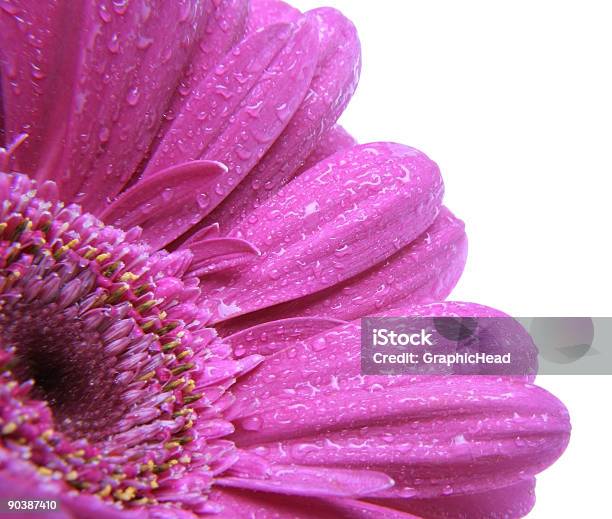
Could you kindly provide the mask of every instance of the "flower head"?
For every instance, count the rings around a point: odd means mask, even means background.
[[[1,105],[0,119],[0,498],[59,498],[64,517],[375,517],[464,517],[521,516],[533,505],[533,476],[559,457],[569,438],[569,422],[564,406],[526,377],[392,377],[360,375],[358,318],[375,313],[439,316],[504,315],[486,307],[464,303],[440,303],[456,283],[466,259],[464,224],[442,205],[443,185],[437,165],[415,148],[385,142],[358,145],[336,122],[356,87],[360,66],[359,44],[353,24],[332,8],[302,13],[277,0],[58,2],[24,2],[0,2]],[[534,346],[527,334],[513,336],[513,347],[532,363]]]

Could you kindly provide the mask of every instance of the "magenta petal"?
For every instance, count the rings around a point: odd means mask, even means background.
[[[350,320],[400,306],[444,300],[454,287],[464,268],[467,251],[467,238],[464,231],[464,224],[443,206],[439,215],[431,226],[416,239],[386,260],[343,282],[302,298],[256,312],[222,323],[220,330],[224,334],[268,320],[294,317],[323,315],[339,319]]]
[[[261,427],[256,433],[245,429],[235,436],[238,445],[278,463],[366,468],[388,473],[398,485],[380,494],[389,497],[431,497],[481,491],[511,484],[519,479],[542,471],[558,458],[566,447],[569,436],[569,423],[566,410],[554,397],[536,386],[498,378],[452,376],[378,391],[369,389],[353,390],[349,398],[344,387],[334,391],[331,383],[326,386],[313,386],[319,390],[314,395],[305,395],[306,386],[281,384],[277,391],[296,390],[297,396],[289,400],[279,397],[263,405],[266,411],[244,419],[245,426],[252,429],[257,419]],[[359,433],[367,426],[367,434]]]
[[[202,228],[198,232],[194,234],[183,244],[185,248],[189,247],[191,243],[194,243],[198,241],[211,239],[220,237],[220,229],[218,223],[214,223],[210,225]]]
[[[234,238],[211,238],[194,242],[189,245],[189,249],[194,255],[190,267],[189,272],[195,276],[202,276],[237,266],[248,261],[254,256],[258,255],[260,252],[247,241]]]
[[[203,26],[203,4],[196,5],[194,9],[185,9],[185,5],[177,2],[158,2],[154,7],[146,0],[136,0],[119,12],[107,6],[80,2],[62,2],[63,10],[55,22],[60,24],[50,41],[42,41],[42,57],[56,49],[62,49],[52,65],[60,63],[59,71],[48,64],[42,73],[61,81],[61,87],[40,93],[55,101],[51,106],[44,105],[37,107],[36,120],[32,119],[28,110],[24,110],[21,125],[30,124],[35,132],[43,131],[48,148],[39,167],[38,177],[57,180],[63,200],[76,199],[88,210],[98,214],[107,204],[107,198],[116,195],[131,177],[158,129],[160,120],[190,55],[192,46]],[[30,82],[31,64],[28,58],[23,66]],[[29,9],[30,14],[38,12],[37,4]],[[174,36],[169,40],[163,36],[169,33]],[[44,84],[44,78],[34,82]],[[27,30],[22,37],[27,38]]]
[[[227,172],[225,166],[217,162],[201,160],[189,162],[169,168],[145,179],[123,193],[100,215],[106,223],[121,227],[127,230],[134,226],[140,226],[143,230],[143,238],[156,248],[161,248],[172,241],[200,220],[208,211],[210,196],[213,187]]]
[[[383,473],[369,470],[356,470],[327,467],[317,467],[296,465],[268,464],[266,460],[256,455],[247,453],[241,453],[241,458],[246,458],[246,464],[242,460],[234,464],[229,471],[230,475],[217,478],[215,484],[222,486],[277,493],[319,497],[330,496],[358,497],[377,493],[393,486],[393,480]]]
[[[280,0],[250,0],[249,5],[249,13],[247,23],[247,32],[250,33],[276,23],[291,23],[295,22],[300,18],[301,14],[299,10]]]
[[[66,129],[67,117],[71,103],[71,92],[65,85],[74,78],[77,54],[72,50],[78,47],[80,36],[79,31],[74,30],[75,19],[83,17],[83,2],[40,2],[36,0],[25,0],[18,4],[12,3],[0,9],[0,53],[2,105],[1,110],[5,133],[5,143],[11,143],[19,134],[26,133],[28,137],[15,152],[17,162],[13,167],[32,176],[42,172],[60,150],[60,144]],[[56,45],[61,37],[62,45]]]
[[[277,519],[419,519],[417,516],[391,508],[350,498],[316,498],[292,495],[287,495],[264,492],[249,491],[242,489],[226,488],[212,489],[211,500],[223,507],[224,518]]]
[[[535,503],[535,478],[530,478],[508,486],[481,493],[442,497],[430,499],[385,499],[379,500],[379,504],[416,514],[420,516],[435,519],[493,518],[498,517],[509,519],[517,519],[527,515]]]
[[[513,484],[519,479],[538,473],[557,459],[568,443],[570,426],[567,411],[555,397],[517,377],[455,376],[377,377],[360,375],[360,327],[352,322],[290,346],[274,354],[234,390],[236,400],[225,416],[238,426],[232,438],[240,446],[277,463],[371,469],[388,473],[398,484],[379,496],[426,498],[454,494],[479,492]],[[427,315],[432,307],[447,308],[447,315],[455,315],[468,305],[441,304],[413,307],[413,314]],[[472,305],[473,315],[492,313],[485,308]],[[526,332],[513,340],[532,342]],[[252,394],[265,394],[267,398],[254,400]]]
[[[318,64],[306,96],[286,127],[265,155],[250,172],[247,177],[206,220],[219,222],[223,229],[230,229],[274,194],[293,177],[308,155],[312,152],[323,133],[331,127],[344,110],[356,88],[360,69],[360,45],[354,25],[338,11],[326,7],[307,12],[305,17],[318,26],[320,47]]]
[[[236,307],[235,315],[242,314],[319,291],[356,275],[387,258],[414,239],[434,221],[439,209],[443,187],[437,166],[421,152],[403,145],[388,143],[374,143],[362,145],[334,155],[294,180],[249,216],[246,222],[232,231],[231,235],[249,240],[262,251],[262,258],[250,267],[245,266],[235,279],[203,280],[203,285],[209,293],[216,322],[231,315],[222,317],[214,306]]]
[[[211,196],[211,210],[227,196],[273,143],[299,105],[310,82],[316,61],[318,44],[315,27],[305,19],[293,28],[285,25],[275,25],[253,35],[242,42],[193,90],[192,99],[186,103],[185,110],[178,115],[154,154],[145,171],[146,175],[179,161],[203,158],[218,160],[229,166],[230,174],[224,182],[218,182]]]
[[[176,114],[180,113],[190,99],[189,95],[192,89],[202,81],[215,65],[219,63],[228,51],[243,38],[248,12],[248,0],[217,0],[206,3],[207,13],[206,25],[187,70],[176,91],[168,109],[165,114],[165,121],[160,132],[161,136],[165,134]],[[157,148],[158,143],[154,143],[153,149]]]
[[[254,354],[269,355],[294,343],[319,334],[334,327],[344,324],[342,320],[320,317],[300,317],[296,318],[267,322],[251,328],[244,329],[230,336],[224,338],[224,342],[232,347],[236,357]]]
[[[314,166],[319,162],[327,158],[340,150],[344,150],[355,146],[357,142],[354,137],[349,134],[341,125],[336,125],[325,132],[315,147],[307,157],[302,167],[300,167],[297,174],[300,174]]]

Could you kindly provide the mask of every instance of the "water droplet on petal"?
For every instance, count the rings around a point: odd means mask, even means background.
[[[257,416],[252,416],[245,419],[241,421],[241,425],[245,430],[252,431],[257,431],[261,429],[263,425],[261,418]]]
[[[98,136],[101,143],[105,143],[109,140],[110,136],[110,131],[108,127],[104,126],[99,129]]]
[[[312,347],[314,351],[320,351],[324,350],[327,346],[327,342],[325,338],[323,337],[319,337],[313,342],[313,346]]]
[[[140,35],[137,40],[136,45],[138,49],[142,50],[146,49],[151,46],[154,40],[151,38]]]
[[[112,5],[113,5],[113,9],[117,14],[122,15],[127,11],[128,5],[128,0],[113,0]]]
[[[201,209],[206,209],[209,205],[210,204],[210,200],[207,194],[205,193],[201,193],[196,196],[196,201],[198,205]]]
[[[162,193],[161,195],[162,199],[165,202],[170,202],[173,196],[173,190],[170,188],[165,188]]]
[[[138,87],[137,86],[132,88],[131,88],[128,93],[126,99],[127,103],[131,106],[135,106],[138,102],[140,97],[140,91]]]

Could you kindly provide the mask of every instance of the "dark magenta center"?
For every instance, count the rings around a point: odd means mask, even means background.
[[[85,437],[97,441],[108,434],[126,410],[121,401],[122,388],[116,383],[117,371],[114,367],[116,359],[105,354],[100,336],[96,331],[86,330],[84,324],[76,318],[70,318],[64,314],[54,312],[53,305],[42,308],[30,304],[16,306],[0,315],[0,339],[5,347],[10,348],[15,352],[11,368],[15,377],[22,382],[33,379],[34,385],[30,396],[35,399],[46,401],[52,410],[56,428],[74,438]]]

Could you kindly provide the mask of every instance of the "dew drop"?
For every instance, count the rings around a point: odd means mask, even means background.
[[[262,429],[263,423],[260,417],[256,416],[251,416],[253,417],[248,417],[241,421],[241,424],[244,429],[250,431],[258,431]]]
[[[31,74],[34,79],[41,80],[45,78],[45,75],[37,65],[33,64],[31,65],[32,71],[31,69]]]
[[[210,200],[207,194],[205,193],[199,193],[196,197],[196,201],[198,206],[202,209],[206,209],[209,205],[210,204]]]
[[[290,108],[287,103],[282,103],[282,104],[276,107],[276,112],[278,119],[282,122],[284,122],[288,120],[292,114],[292,112]]]
[[[113,5],[113,9],[117,14],[122,15],[127,11],[128,5],[128,0],[113,0],[112,5]]]
[[[132,88],[131,88],[128,93],[126,99],[127,103],[131,106],[135,106],[138,102],[140,97],[140,91],[138,87],[137,86]]]
[[[136,45],[138,49],[143,50],[144,50],[151,46],[154,40],[151,38],[140,35],[137,40]]]
[[[327,346],[327,342],[325,338],[323,337],[319,337],[313,342],[313,346],[312,347],[314,351],[320,351],[324,350]]]
[[[244,160],[248,160],[252,155],[251,151],[243,147],[238,147],[236,150],[236,154],[240,159]]]
[[[173,192],[172,188],[165,188],[162,193],[161,196],[163,201],[166,202],[166,203],[171,201],[173,197]]]
[[[117,33],[113,33],[110,40],[107,45],[108,49],[111,53],[115,54],[119,52],[119,37]]]
[[[99,129],[98,136],[101,143],[105,143],[109,140],[110,136],[110,131],[108,127],[104,126]]]

